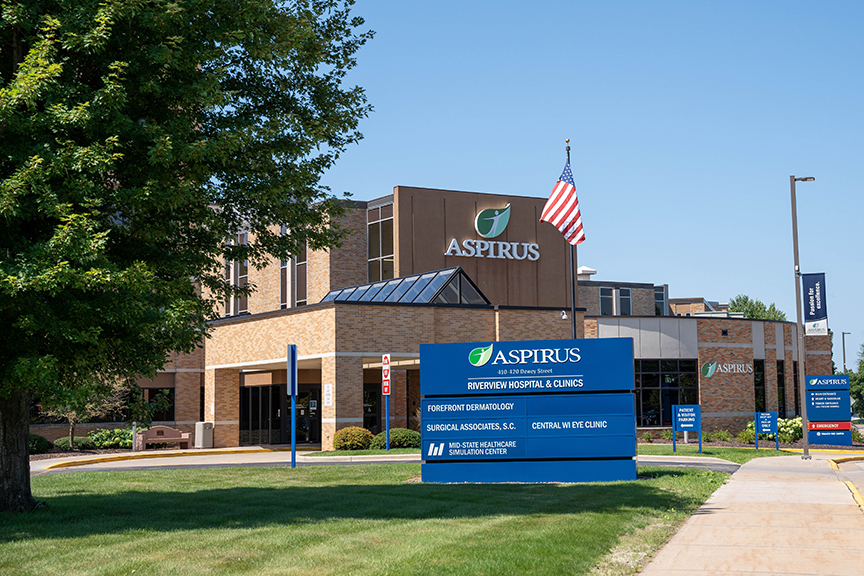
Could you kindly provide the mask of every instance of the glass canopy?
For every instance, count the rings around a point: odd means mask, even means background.
[[[331,290],[321,301],[356,302],[472,305],[489,305],[489,302],[459,266],[450,268],[357,286]]]

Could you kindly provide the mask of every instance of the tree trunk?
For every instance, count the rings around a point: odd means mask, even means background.
[[[69,419],[69,450],[73,451],[75,450],[74,439],[75,421],[71,416]]]
[[[32,510],[37,503],[31,495],[28,444],[29,422],[29,392],[16,391],[5,397],[0,397],[0,512],[22,512]]]

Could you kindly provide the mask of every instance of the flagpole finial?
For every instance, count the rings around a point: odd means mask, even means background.
[[[568,137],[565,141],[567,145],[566,144],[567,161],[569,165],[570,159],[570,147],[569,142],[570,144],[570,140]]]

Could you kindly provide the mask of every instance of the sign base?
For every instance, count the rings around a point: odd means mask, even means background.
[[[623,480],[636,480],[637,476],[636,458],[631,459],[595,460],[578,460],[499,462],[470,462],[423,464],[421,468],[423,482],[436,483],[562,483],[607,482]]]

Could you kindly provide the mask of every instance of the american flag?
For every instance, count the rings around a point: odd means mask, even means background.
[[[543,210],[540,221],[549,223],[556,227],[570,244],[576,245],[584,241],[585,237],[578,200],[569,161],[565,165],[564,170]]]

